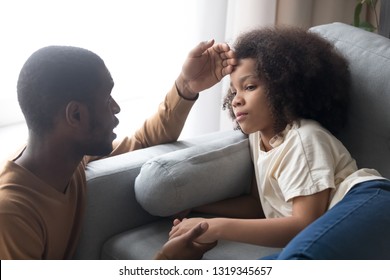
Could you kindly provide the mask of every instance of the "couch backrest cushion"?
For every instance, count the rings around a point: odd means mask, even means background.
[[[316,32],[328,40],[334,43],[335,47],[349,60],[352,82],[351,105],[349,116],[349,122],[347,127],[339,137],[346,146],[357,161],[359,167],[375,168],[385,177],[390,178],[390,40],[385,37],[345,24],[339,23],[333,23],[311,28],[311,31]]]
[[[140,173],[135,180],[135,196],[141,206],[152,215],[161,216],[170,216],[191,208],[242,194],[249,190],[253,170],[250,156],[248,139],[242,134],[235,133],[228,137],[216,139],[214,141],[158,156],[146,162],[142,167]]]

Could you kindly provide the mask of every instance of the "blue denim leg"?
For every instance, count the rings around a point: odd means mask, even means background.
[[[265,256],[261,258],[258,259],[260,260],[274,260],[278,259],[278,258],[280,254],[280,252],[272,254],[271,255]]]
[[[293,239],[289,243],[277,257],[279,259],[318,259],[322,260],[329,259],[361,259],[365,260],[372,259],[390,259],[390,181],[386,180],[377,180],[361,183],[352,188],[342,200],[318,219],[306,228]]]

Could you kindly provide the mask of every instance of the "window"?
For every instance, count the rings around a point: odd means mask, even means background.
[[[0,26],[2,26],[2,42],[0,56],[0,74],[2,78],[2,93],[0,97],[0,132],[3,147],[24,141],[26,134],[23,117],[18,106],[16,92],[17,79],[22,65],[32,52],[47,45],[72,45],[92,50],[103,58],[115,81],[113,95],[123,110],[118,116],[121,122],[117,132],[119,136],[132,133],[146,118],[155,111],[165,94],[170,89],[181,69],[182,64],[189,50],[200,41],[211,39],[202,37],[199,30],[200,21],[204,21],[199,13],[205,0],[147,0],[137,1],[115,0],[68,0],[64,1],[42,0],[14,0],[12,1],[2,1],[0,5]],[[5,128],[18,123],[23,124],[7,130]],[[220,4],[224,5],[224,1],[215,1]],[[224,39],[223,35],[217,39]],[[217,16],[215,20],[221,20]]]

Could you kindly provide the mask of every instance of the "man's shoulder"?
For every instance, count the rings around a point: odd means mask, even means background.
[[[0,166],[0,189],[1,187],[2,186],[11,183],[18,179],[20,176],[17,175],[18,172],[19,174],[21,170],[19,170],[18,165],[13,162],[14,161],[7,160],[5,161],[3,161]]]
[[[0,207],[3,207],[13,205],[21,199],[23,193],[25,192],[21,190],[27,188],[23,182],[28,182],[29,180],[28,176],[29,176],[28,172],[24,172],[18,165],[11,161],[7,161],[2,164],[0,172]]]
[[[2,178],[3,173],[0,177],[1,182],[0,185],[0,218],[3,222],[7,219],[13,219],[9,217],[31,217],[31,214],[34,213],[30,197],[27,193],[29,189],[28,190],[28,186],[23,186],[18,182],[10,177],[7,181],[7,179]]]

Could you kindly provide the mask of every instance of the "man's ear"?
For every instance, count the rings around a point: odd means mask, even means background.
[[[68,124],[69,125],[73,127],[78,127],[82,126],[87,122],[88,116],[88,111],[85,105],[79,102],[75,101],[70,101],[65,108],[66,120]]]

